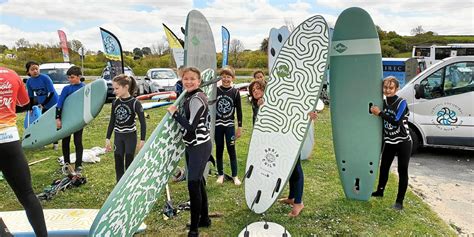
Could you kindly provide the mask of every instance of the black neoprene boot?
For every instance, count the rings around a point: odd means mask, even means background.
[[[383,197],[384,193],[384,188],[379,188],[374,192],[373,191],[372,196],[375,197]]]

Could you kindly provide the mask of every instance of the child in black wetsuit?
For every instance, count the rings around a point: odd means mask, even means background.
[[[384,99],[383,110],[382,112],[377,106],[371,106],[370,112],[376,116],[380,116],[383,120],[383,136],[384,144],[381,161],[379,179],[379,183],[376,191],[371,195],[377,197],[383,197],[386,184],[388,179],[390,168],[396,154],[398,161],[399,184],[397,198],[393,208],[397,210],[403,210],[403,202],[408,184],[408,168],[412,145],[412,141],[410,136],[407,122],[409,113],[406,100],[395,95],[399,88],[399,82],[395,77],[389,76],[383,80],[383,94],[387,97]]]
[[[140,150],[145,143],[146,131],[146,123],[143,109],[141,104],[138,100],[131,96],[134,92],[136,87],[136,83],[134,79],[127,76],[127,75],[122,74],[115,77],[112,82],[115,94],[117,97],[112,103],[111,115],[106,136],[106,151],[111,151],[112,149],[110,142],[110,138],[113,130],[115,135],[114,144],[114,152],[116,176],[117,183],[123,175],[125,171],[133,161],[136,149]],[[140,122],[140,142],[137,147],[137,136],[135,118],[137,114]]]
[[[182,127],[183,140],[185,145],[186,159],[188,170],[187,178],[191,209],[191,217],[190,230],[187,236],[199,236],[198,227],[208,227],[212,224],[208,214],[208,201],[203,174],[206,164],[212,152],[212,145],[209,126],[210,122],[210,117],[207,97],[199,87],[201,82],[200,71],[196,68],[191,67],[183,69],[183,76],[182,80],[184,88],[187,92],[184,101],[183,108],[177,113],[178,109],[174,104],[167,109],[173,117]]]
[[[215,133],[216,155],[216,159],[218,174],[217,183],[222,184],[224,180],[223,163],[224,139],[226,143],[227,149],[229,155],[233,180],[235,185],[240,185],[241,183],[237,175],[237,159],[235,147],[235,141],[241,136],[242,126],[242,111],[240,94],[238,89],[232,87],[232,82],[235,78],[234,70],[229,66],[222,69],[220,73],[222,85],[217,88],[216,119]],[[237,111],[237,120],[238,126],[236,132],[234,122],[235,118],[234,115]]]

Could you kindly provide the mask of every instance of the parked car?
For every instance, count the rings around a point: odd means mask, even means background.
[[[150,85],[146,80],[142,80],[134,74],[133,70],[130,67],[126,66],[128,67],[124,67],[124,74],[125,74],[132,78],[136,80],[137,84],[137,88],[136,92],[134,96],[151,93],[150,92],[151,90]],[[106,80],[107,84],[107,101],[111,101],[112,100],[116,97],[113,91],[112,80],[111,76],[110,75],[110,71],[108,67],[105,67],[103,70],[102,75],[98,78]]]
[[[67,70],[71,67],[75,65],[74,64],[66,63],[44,63],[39,66],[40,73],[48,75],[52,80],[53,82],[54,87],[58,95],[60,95],[64,87],[69,84],[68,78],[66,74]],[[83,78],[80,79],[83,81]]]
[[[174,91],[175,89],[175,85],[176,83],[179,79],[177,75],[173,69],[167,68],[153,68],[148,70],[145,77],[145,81],[150,81],[151,87],[151,92],[168,91]]]

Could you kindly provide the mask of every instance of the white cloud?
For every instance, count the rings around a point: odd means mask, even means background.
[[[258,49],[263,38],[267,37],[270,29],[284,25],[286,20],[292,21],[295,26],[315,14],[323,15],[330,26],[334,26],[338,14],[348,7],[357,6],[364,8],[370,13],[375,23],[387,31],[395,31],[402,35],[409,35],[412,28],[421,24],[426,31],[430,30],[440,34],[474,34],[473,14],[474,4],[472,0],[466,1],[455,0],[447,1],[442,0],[426,1],[392,0],[385,1],[367,0],[348,1],[344,0],[296,0],[285,4],[281,3],[273,4],[266,0],[209,0],[204,8],[197,9],[207,17],[214,34],[217,51],[221,51],[221,25],[227,26],[233,39],[240,39],[247,49]],[[165,38],[161,23],[167,24],[179,37],[185,38],[180,31],[180,27],[185,25],[187,13],[194,7],[193,0],[168,0],[164,1],[144,0],[59,0],[55,1],[39,0],[11,0],[0,4],[0,15],[17,16],[21,22],[31,23],[45,21],[58,23],[58,29],[63,29],[70,40],[75,39],[80,40],[88,49],[103,50],[98,26],[108,29],[120,39],[124,50],[130,51],[137,47],[150,47]],[[56,30],[49,31],[43,30],[28,33],[25,26],[9,25],[0,21],[1,44],[5,44],[11,47],[19,38],[24,38],[32,43],[55,44],[59,41]],[[330,9],[330,12],[318,12],[318,9]]]

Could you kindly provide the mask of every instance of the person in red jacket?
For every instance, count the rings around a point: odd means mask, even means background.
[[[0,159],[0,169],[9,185],[24,208],[29,221],[32,226],[36,236],[47,236],[47,231],[42,207],[39,201],[33,191],[30,172],[26,159],[21,146],[18,130],[16,126],[16,106],[26,106],[29,102],[28,94],[24,85],[19,76],[14,71],[0,66],[0,153],[2,156]]]

